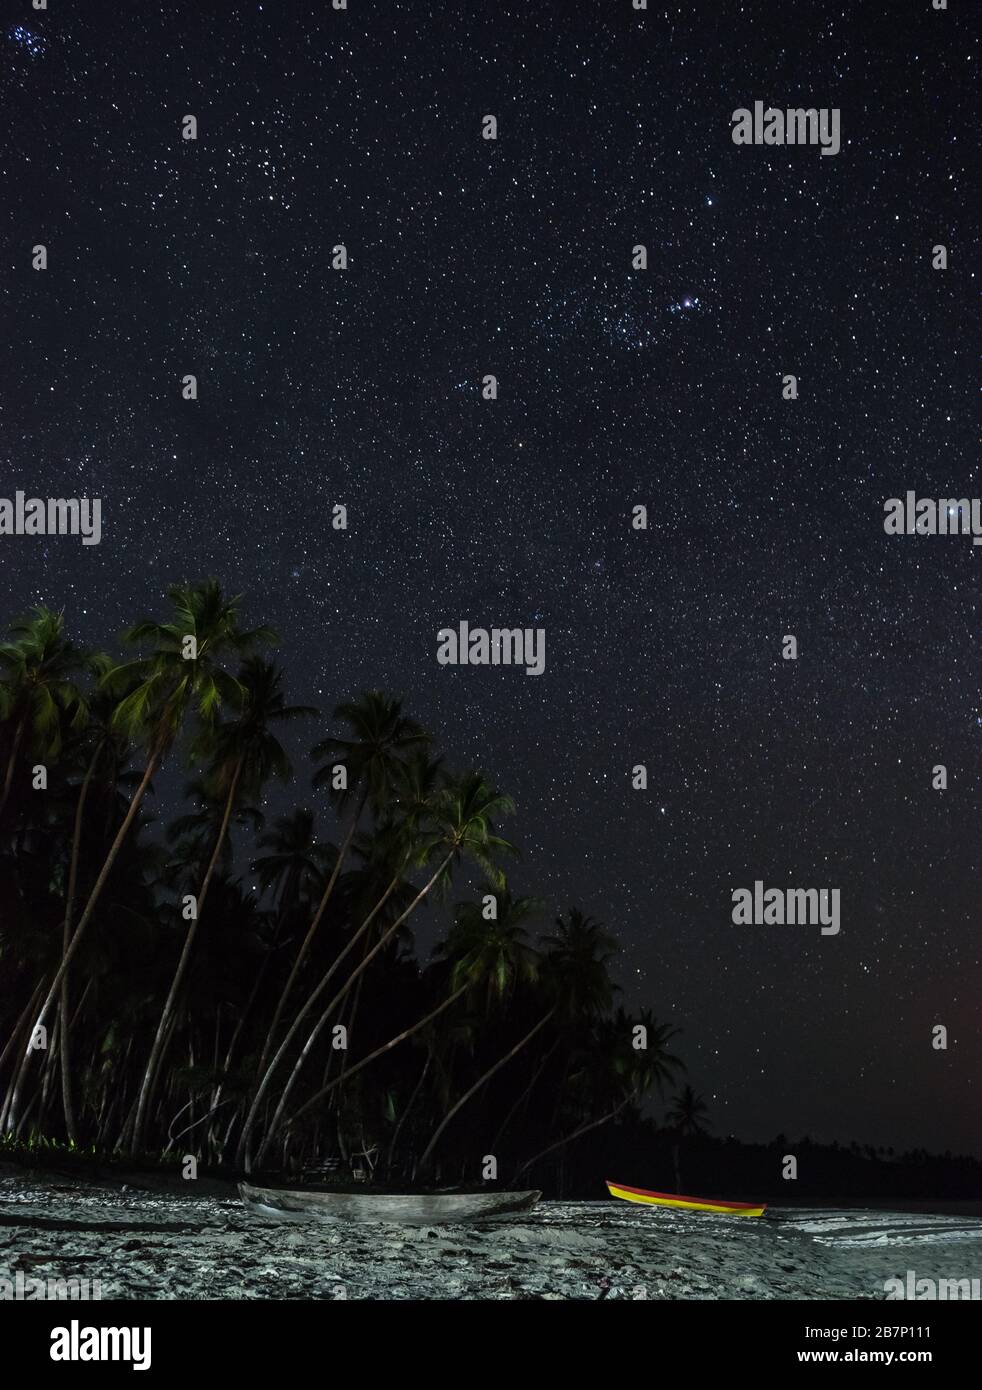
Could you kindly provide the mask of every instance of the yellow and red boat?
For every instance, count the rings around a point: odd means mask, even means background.
[[[762,1216],[766,1209],[766,1205],[697,1198],[645,1190],[605,1180],[611,1196],[634,1203],[647,1204],[682,1210],[738,1216]]]

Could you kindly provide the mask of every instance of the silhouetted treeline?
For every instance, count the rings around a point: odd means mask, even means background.
[[[365,1171],[406,1181],[480,1180],[494,1157],[500,1181],[522,1181],[640,1106],[682,1067],[669,1050],[672,1027],[617,1009],[609,968],[616,944],[605,928],[576,908],[557,916],[536,899],[511,895],[504,870],[517,852],[500,829],[515,808],[482,772],[452,772],[398,699],[372,691],[339,704],[330,719],[288,701],[284,673],[265,653],[275,634],[242,626],[238,602],[211,581],[171,588],[166,617],[138,621],[125,637],[134,654],[124,660],[75,646],[63,616],[41,608],[11,625],[0,659],[0,1133],[25,1143],[40,1135],[101,1153],[197,1155],[206,1163],[278,1170]],[[321,812],[302,805],[268,823],[261,807],[270,781],[293,776],[279,730],[299,720],[311,729],[310,777]],[[417,959],[412,932],[421,915],[475,870],[485,885],[453,907],[452,928],[427,963]],[[153,793],[162,769],[180,760],[190,769],[183,810],[162,827]]]
[[[582,1199],[603,1197],[603,1178],[649,1189],[736,1200],[756,1200],[800,1206],[813,1202],[881,1202],[893,1200],[974,1201],[982,1204],[982,1162],[972,1156],[928,1153],[922,1149],[901,1153],[880,1147],[815,1143],[807,1135],[794,1141],[783,1135],[764,1145],[699,1132],[683,1134],[635,1114],[624,1117],[562,1153],[537,1172],[537,1180],[550,1194]],[[797,1177],[794,1181],[782,1178],[786,1155],[797,1159]]]

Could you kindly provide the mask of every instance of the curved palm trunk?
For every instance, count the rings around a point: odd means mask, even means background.
[[[458,1100],[445,1117],[431,1138],[419,1162],[418,1170],[423,1172],[441,1136],[453,1118],[474,1094],[479,1090],[510,1060],[531,1041],[552,1017],[555,1012],[554,1005],[515,1046],[478,1079],[476,1083]]]
[[[132,1146],[134,1152],[139,1152],[143,1139],[147,1113],[158,1070],[164,1054],[166,1040],[170,1032],[176,1009],[176,1001],[190,962],[193,943],[200,924],[209,887],[226,841],[244,762],[244,755],[239,757],[231,779],[219,830],[197,899],[195,915],[189,924],[180,958],[165,1002],[141,1085],[133,1131]]]
[[[258,998],[284,925],[284,906],[291,871],[283,882],[278,919],[270,947],[259,967],[247,1001],[234,1028],[225,1056],[221,1072],[222,1078],[228,1077],[237,1045]],[[219,1156],[221,1162],[242,1105],[236,1105],[223,1137],[217,1144]],[[219,1108],[225,1083],[223,1078],[214,1091],[211,1100],[213,1111]],[[214,1127],[210,1127],[209,1138],[214,1137]]]
[[[287,1122],[288,1126],[293,1125],[299,1117],[342,1083],[350,1079],[379,1056],[387,1052],[418,1032],[441,1014],[466,992],[468,985],[465,983],[426,1016],[378,1048],[347,1071],[343,1073],[326,1085],[300,1107]]]
[[[61,1100],[66,1136],[69,1144],[74,1147],[77,1142],[77,1137],[71,1091],[70,1060],[68,1041],[70,1008],[68,989],[68,979],[67,974],[62,983],[59,1005],[59,1060]]]
[[[60,1055],[61,1017],[59,1012],[54,1022],[50,1048],[46,1051],[45,1061],[42,1069],[38,1112],[36,1122],[36,1130],[43,1134],[51,1092],[59,1066],[57,1059]]]
[[[569,1134],[551,1144],[534,1155],[523,1164],[516,1172],[514,1180],[516,1182],[526,1170],[541,1159],[557,1149],[565,1146],[584,1134],[601,1126],[617,1116],[638,1095],[635,1090],[611,1111],[596,1120],[585,1123]]]
[[[14,1135],[14,1139],[19,1139],[22,1131],[26,1130],[27,1122],[33,1109],[37,1102],[40,1094],[40,1086],[38,1086],[30,1097],[26,1105],[23,1110],[22,1115]]]
[[[432,1045],[427,1050],[425,1061],[419,1077],[393,1133],[385,1159],[385,1170],[390,1171],[398,1139],[428,1075],[433,1057]]]
[[[123,1153],[129,1153],[134,1151],[133,1136],[139,1097],[137,1093],[129,1104],[129,1108],[125,1112],[125,1122],[114,1145],[114,1152],[118,1154]],[[178,1024],[178,1016],[176,1011],[171,1017],[167,1033],[164,1040],[164,1050],[165,1054],[169,1047]]]
[[[16,725],[2,790],[0,794],[0,817],[2,817],[11,791],[15,767],[26,725],[26,711]]]
[[[15,1136],[19,1128],[18,1119],[18,1108],[33,1054],[30,1044],[34,1031],[34,1025],[29,1022],[27,1026],[27,1045],[16,1058],[11,1080],[8,1087],[3,1108],[0,1112],[0,1127],[5,1133]]]
[[[399,874],[395,874],[378,902],[352,938],[330,966],[303,1005],[292,1023],[279,1047],[267,1067],[252,1097],[237,1149],[236,1162],[249,1170],[250,1164],[249,1144],[260,1106],[274,1074],[305,1018],[351,949],[355,946],[397,886],[399,881]]]
[[[168,1144],[164,1151],[165,1155],[171,1153],[180,1138],[198,1125],[210,1119],[223,1102],[219,1102],[218,1105],[214,1105],[201,1116],[194,1120],[172,1137],[168,1137]],[[183,1108],[187,1108],[194,1102],[190,1102]],[[176,1115],[171,1123],[171,1127],[177,1117]],[[178,1115],[183,1112],[178,1111]],[[170,1130],[167,1135],[170,1136]]]
[[[312,942],[321,922],[332,895],[345,858],[357,828],[367,797],[367,790],[360,799],[350,827],[338,853],[337,860],[313,918],[292,966],[287,980],[276,1005],[257,1066],[257,1073],[262,1073],[266,1063],[284,1010],[298,973],[307,957]]]
[[[0,1054],[0,1070],[7,1060],[17,1049],[25,1026],[28,1022],[44,993],[45,983],[43,978],[35,987],[24,1009],[18,1018],[5,1046]],[[16,1083],[25,1060],[23,1054],[17,1050],[11,1075],[0,1111],[0,1132],[4,1131],[7,1114],[16,1087]]]
[[[25,1023],[38,1003],[43,992],[44,985],[42,980],[35,987],[26,1004],[17,1019],[5,1045],[0,1053],[0,1070],[2,1070],[8,1058],[15,1046]]]
[[[91,758],[79,795],[73,827],[73,836],[63,929],[62,956],[63,961],[70,946],[77,883],[81,836],[85,807],[95,770],[102,752],[101,740]],[[60,1002],[60,1058],[62,1105],[67,1138],[72,1145],[77,1142],[74,1112],[72,1103],[69,1044],[70,1019],[68,970],[61,981]]]
[[[452,858],[452,853],[445,857],[431,877],[405,910],[382,935],[377,943],[348,978],[345,984],[324,1009],[305,1043],[286,1083],[257,1157],[257,1163],[261,1163],[270,1142],[280,1125],[287,1102],[308,1055],[321,1031],[337,1007],[344,999],[354,984],[405,921],[431,890]],[[345,954],[352,949],[374,919],[384,902],[394,889],[399,880],[398,874],[390,884],[383,898],[362,925],[345,950],[327,973],[315,993],[319,994]],[[275,1067],[279,1056],[285,1051],[286,1041],[271,1066]],[[313,995],[304,1009],[305,1014],[314,1001]],[[296,1023],[291,1032],[296,1031]]]
[[[338,1017],[339,1023],[346,1020],[345,1025],[349,1038],[352,1037],[355,1012],[362,982],[360,981],[353,1000],[349,1001],[351,1006],[341,1010]],[[336,1052],[332,1048],[328,1053],[321,1085],[326,1086],[333,1076],[336,1057]],[[341,1075],[343,1075],[348,1054],[346,1049],[342,1054],[342,1060]],[[339,1095],[334,1097],[334,1105],[338,1105],[341,1099]],[[370,938],[366,938],[365,950]]]
[[[102,1094],[97,1122],[98,1128],[95,1141],[97,1149],[101,1149],[107,1141],[110,1125],[115,1119],[118,1110],[123,1106],[128,1087],[127,1082],[128,1065],[133,1045],[133,1040],[131,1035],[127,1040],[121,1061],[119,1061],[111,1078],[108,1073],[102,1079]],[[94,1072],[98,1064],[98,1050],[93,1055],[90,1063],[90,1067]]]
[[[350,1007],[347,1024],[348,1035],[353,1035],[366,975],[362,974],[358,981]],[[345,1050],[342,1055],[339,1079],[343,1079],[347,1069],[349,1051]],[[370,943],[370,936],[365,939],[364,945],[366,954]]]
[[[214,1111],[223,1103],[221,1099],[237,1046],[258,997],[270,959],[268,955],[261,965],[246,1004],[235,1026],[225,1055],[221,1073],[222,1077],[212,1094],[211,1103]],[[228,1145],[232,1130],[240,1112],[241,1104],[237,1104],[234,1109],[224,1135],[217,1145],[219,1152],[219,1162],[224,1160],[224,1152]],[[213,1127],[208,1137],[213,1137],[215,1132]]]
[[[529,1098],[542,1073],[559,1046],[560,1037],[553,1044],[547,1051],[528,1084],[520,1094],[503,1121],[493,1139],[490,1148],[492,1152],[496,1151],[500,1139],[524,1102],[527,1104]]]
[[[227,1074],[230,1070],[238,1042],[246,1024],[251,1016],[270,965],[277,942],[275,935],[269,950],[261,962],[247,1000],[235,1025],[222,1063],[222,1075]],[[218,1091],[222,1090],[219,1084]]]
[[[155,745],[150,755],[141,781],[132,796],[125,816],[115,837],[84,908],[67,950],[64,954],[31,1032],[31,1038],[35,1028],[43,1025],[60,990],[72,958],[76,952],[127,835],[138,813],[141,804],[160,761],[162,750],[159,745]],[[12,1099],[7,1118],[8,1132],[14,1132],[17,1125],[17,1112],[31,1054],[28,1045],[19,1079]]]

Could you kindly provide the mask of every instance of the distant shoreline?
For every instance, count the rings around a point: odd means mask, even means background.
[[[130,1170],[98,1165],[83,1161],[75,1169],[71,1162],[43,1167],[7,1160],[0,1162],[0,1177],[22,1176],[41,1185],[67,1182],[78,1185],[80,1189],[107,1187],[120,1191],[129,1190],[135,1194],[181,1196],[191,1199],[238,1199],[238,1178],[204,1174],[192,1182],[183,1179],[176,1167],[173,1172],[164,1169]],[[813,1209],[825,1212],[838,1210],[982,1218],[982,1199],[894,1198],[872,1194],[868,1197],[811,1196],[803,1194],[798,1201],[763,1197],[772,1215]],[[268,1179],[272,1186],[304,1187],[297,1179]],[[613,1199],[599,1194],[595,1198],[575,1199],[597,1206],[609,1204]],[[344,1184],[345,1191],[371,1192],[372,1185]],[[542,1205],[556,1204],[564,1199],[543,1197]],[[329,1185],[311,1183],[312,1187]]]

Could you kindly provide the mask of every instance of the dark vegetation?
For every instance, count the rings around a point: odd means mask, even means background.
[[[19,1153],[55,1141],[76,1152],[171,1159],[190,1152],[210,1166],[421,1181],[482,1180],[486,1155],[498,1159],[498,1181],[523,1180],[554,1167],[583,1138],[633,1112],[682,1067],[669,1049],[674,1029],[645,1014],[633,1019],[618,1007],[609,969],[617,944],[601,925],[576,907],[557,916],[536,899],[512,895],[504,872],[517,853],[501,829],[515,808],[482,772],[452,772],[398,699],[374,691],[337,705],[332,721],[288,701],[283,671],[265,653],[273,632],[241,626],[238,604],[211,581],[172,588],[167,620],[138,622],[125,636],[136,655],[124,661],[75,647],[61,615],[42,609],[13,624],[0,654],[0,1132]],[[329,823],[304,806],[267,821],[260,806],[270,781],[292,779],[280,731],[295,720],[310,725],[312,785]],[[185,808],[164,826],[152,819],[154,780],[179,758],[190,766]],[[417,959],[412,929],[431,905],[448,902],[446,936],[425,964]],[[477,875],[478,889],[452,904],[454,886]]]
[[[684,1070],[671,1048],[675,1029],[646,1013],[625,1014],[610,975],[617,943],[602,925],[576,907],[560,914],[510,891],[505,871],[518,853],[502,829],[515,808],[485,774],[449,770],[426,732],[393,697],[372,691],[338,705],[331,719],[288,701],[283,671],[265,654],[274,634],[241,627],[238,604],[211,582],[173,587],[166,621],[140,621],[125,636],[136,655],[125,661],[75,647],[61,615],[42,609],[13,624],[0,657],[0,1159],[93,1172],[175,1166],[189,1153],[214,1173],[258,1171],[405,1184],[480,1182],[493,1155],[499,1182],[541,1186],[554,1195],[602,1197],[604,1179],[699,1194],[801,1202],[821,1198],[979,1197],[982,1165],[972,1159],[778,1140],[755,1146],[711,1135],[704,1102],[685,1085],[656,1124],[644,1107]],[[298,786],[278,734],[299,720],[311,729],[310,779],[323,815],[303,805],[268,821],[260,807],[272,779]],[[152,815],[155,778],[179,761],[191,769],[181,812],[164,823]],[[413,933],[423,914],[439,903],[449,928],[428,961],[419,961]],[[799,1159],[796,1183],[780,1179],[786,1153]]]

